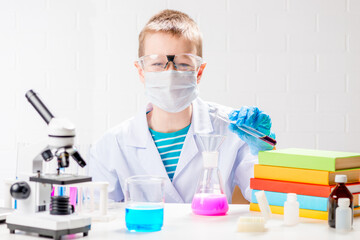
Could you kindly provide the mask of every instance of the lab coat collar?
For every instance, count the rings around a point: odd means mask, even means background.
[[[131,123],[128,129],[127,136],[127,145],[130,146],[142,148],[146,148],[148,145],[152,140],[152,138],[149,129],[146,113],[152,110],[152,105],[149,103],[139,111]]]
[[[193,109],[191,125],[183,146],[177,167],[174,176],[173,181],[176,182],[176,180],[180,174],[186,167],[195,157],[199,152],[197,147],[195,134],[199,133],[203,133],[201,134],[209,133],[213,131],[213,127],[210,118],[209,113],[209,109],[208,105],[199,98],[195,99],[193,102]]]
[[[146,113],[152,110],[152,104],[148,103],[142,110],[138,112],[133,121],[131,121],[127,134],[127,145],[142,148],[146,148],[152,139],[147,121]],[[197,133],[209,133],[213,132],[213,128],[212,123],[210,119],[209,112],[209,105],[202,101],[199,97],[192,102],[193,108],[191,125],[192,130],[191,133],[193,135]]]
[[[166,179],[165,184],[165,188],[166,198],[173,198],[166,201],[173,202],[184,202],[184,201],[178,192],[169,179],[166,171],[162,161],[155,144],[150,133],[147,121],[146,113],[152,110],[152,105],[147,103],[146,107],[141,110],[130,123],[126,138],[127,140],[127,146],[139,148],[137,152],[138,156],[136,160],[139,161],[139,167],[143,168],[149,175],[163,176]]]
[[[208,104],[207,104],[199,98],[198,98],[193,101],[193,103],[192,124],[194,129],[193,134],[200,133],[204,134],[213,132],[213,128],[209,113],[209,108]]]
[[[149,141],[147,148],[139,148],[137,152],[138,152],[138,157],[136,161],[138,161],[138,167],[143,169],[150,175],[160,176],[165,179],[165,183],[164,188],[166,201],[171,202],[184,202],[184,201],[178,192],[175,187],[171,182],[168,176],[165,168],[162,161],[155,144],[153,141]]]

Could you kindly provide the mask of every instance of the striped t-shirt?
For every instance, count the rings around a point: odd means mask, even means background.
[[[172,181],[174,176],[175,172],[179,159],[185,138],[189,129],[190,125],[178,131],[170,133],[163,133],[157,132],[149,128],[151,134],[163,162],[165,168],[170,180]]]

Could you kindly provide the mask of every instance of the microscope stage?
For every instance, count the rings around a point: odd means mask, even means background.
[[[92,178],[88,176],[82,176],[69,174],[63,173],[59,175],[55,174],[46,174],[39,176],[41,177],[36,176],[32,176],[29,180],[35,182],[51,184],[62,185],[73,184],[86,182],[90,182],[92,179]]]

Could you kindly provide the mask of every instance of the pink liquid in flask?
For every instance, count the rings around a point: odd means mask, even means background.
[[[195,194],[192,203],[192,209],[194,213],[198,215],[215,216],[225,215],[227,213],[228,209],[228,204],[227,199],[225,194],[214,194],[198,193],[200,194]]]

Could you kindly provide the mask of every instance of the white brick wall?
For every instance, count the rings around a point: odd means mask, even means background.
[[[201,98],[238,108],[244,105],[257,105],[271,115],[280,148],[289,147],[302,147],[359,152],[360,112],[360,0],[206,0],[201,1],[149,0],[124,1],[120,0],[31,0],[0,0],[0,80],[1,92],[0,97],[1,115],[0,122],[2,137],[0,141],[0,180],[15,175],[16,147],[19,142],[36,142],[46,138],[46,125],[24,98],[25,91],[32,88],[38,91],[55,115],[69,118],[77,125],[78,143],[89,143],[97,139],[109,128],[134,115],[146,100],[133,63],[137,57],[137,35],[150,16],[165,8],[177,9],[186,12],[197,21],[204,35],[204,57],[208,64],[200,86]]]

